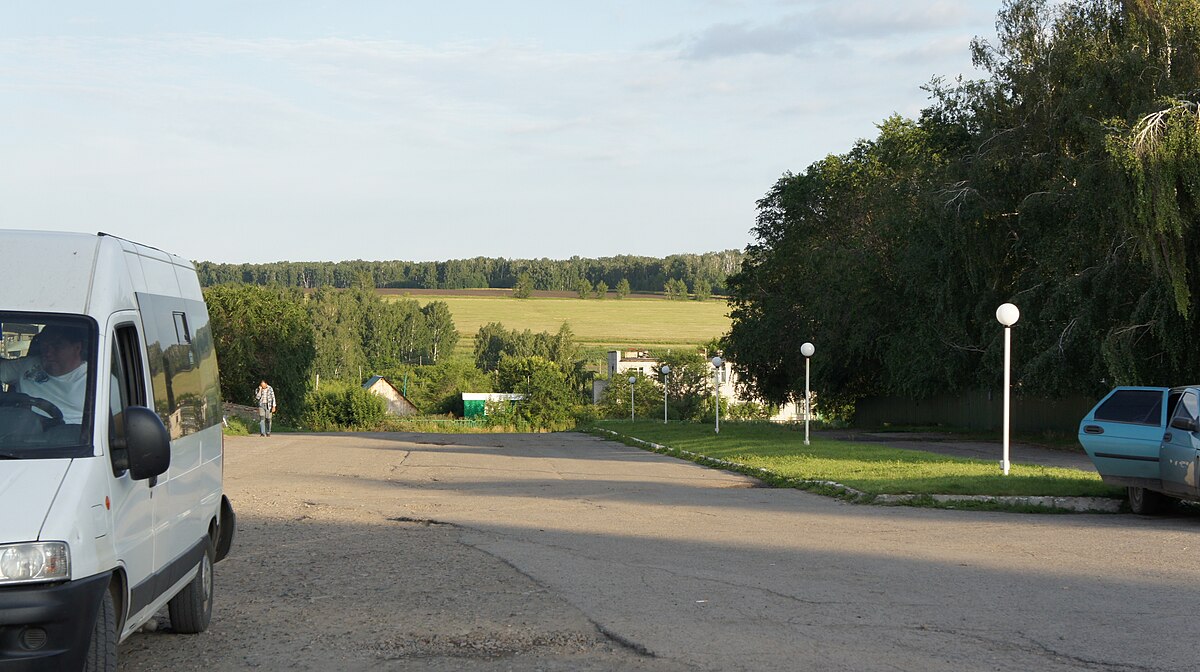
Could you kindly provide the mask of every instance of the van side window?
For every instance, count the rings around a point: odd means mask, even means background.
[[[188,327],[186,314],[181,312],[174,312],[173,317],[175,322],[176,334],[176,342],[179,344],[190,344],[192,339]]]
[[[132,405],[146,406],[147,404],[140,344],[136,329],[133,325],[123,325],[117,328],[114,341],[113,375],[118,389],[113,392],[113,398],[110,405],[115,409],[118,401],[120,410]]]
[[[141,312],[146,354],[151,384],[152,407],[160,416],[173,440],[221,423],[221,411],[218,374],[212,331],[206,308],[203,302],[168,296],[136,293]]]
[[[1163,396],[1163,390],[1118,390],[1107,399],[1095,412],[1094,418],[1098,421],[1118,422],[1148,425],[1159,425],[1161,421]]]

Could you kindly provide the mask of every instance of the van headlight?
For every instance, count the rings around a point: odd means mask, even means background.
[[[70,579],[70,557],[68,545],[64,542],[36,542],[30,543],[0,545],[0,585],[58,581]]]

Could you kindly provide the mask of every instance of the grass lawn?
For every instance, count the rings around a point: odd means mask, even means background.
[[[494,297],[423,294],[411,296],[423,305],[434,300],[447,302],[460,337],[459,350],[472,351],[474,336],[480,327],[491,322],[499,322],[509,329],[556,332],[564,322],[569,324],[580,346],[591,349],[646,349],[695,346],[725,333],[729,330],[728,306],[723,300],[697,301],[671,301],[660,298],[631,296],[621,300],[535,297],[527,299],[515,299],[505,294]]]
[[[722,423],[720,435],[715,434],[711,425],[679,423],[604,421],[599,426],[629,436],[674,448],[767,470],[777,477],[819,481],[832,481],[871,494],[944,494],[961,495],[1121,497],[1123,490],[1103,484],[1097,474],[1078,470],[1013,463],[1008,477],[1001,475],[996,462],[947,456],[928,452],[813,438],[810,445],[805,446],[803,429],[760,423]]]

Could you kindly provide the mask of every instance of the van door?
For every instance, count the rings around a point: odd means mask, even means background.
[[[1200,396],[1195,389],[1188,389],[1183,394],[1172,415],[1162,440],[1160,465],[1163,491],[1190,498],[1195,498],[1200,492],[1197,475],[1200,464],[1200,410]]]
[[[152,602],[157,595],[154,586],[155,564],[155,540],[152,497],[156,479],[135,481],[121,462],[123,456],[110,449],[110,457],[113,461],[114,480],[112,487],[113,542],[118,561],[125,567],[130,593],[128,615],[134,615]],[[140,336],[134,323],[118,324],[113,333],[113,341],[109,405],[110,409],[109,444],[111,449],[120,430],[124,410],[130,406],[147,406],[147,389]]]

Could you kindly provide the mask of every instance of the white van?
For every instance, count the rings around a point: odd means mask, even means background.
[[[0,542],[0,670],[115,670],[117,645],[167,605],[173,631],[193,634],[207,628],[212,610],[213,565],[228,553],[235,527],[233,511],[223,492],[223,443],[218,373],[211,327],[194,267],[185,259],[108,235],[0,231]]]

